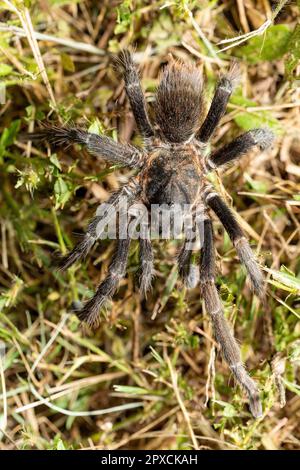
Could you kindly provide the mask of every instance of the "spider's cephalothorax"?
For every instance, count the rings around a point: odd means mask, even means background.
[[[210,211],[215,213],[227,231],[241,261],[247,270],[253,289],[261,297],[263,293],[263,276],[245,236],[229,207],[209,183],[206,176],[209,172],[240,157],[256,145],[263,150],[269,147],[274,139],[270,129],[254,129],[241,135],[228,144],[206,156],[204,151],[207,144],[224,113],[230,96],[238,79],[237,65],[233,65],[226,76],[219,79],[209,111],[203,121],[203,107],[202,78],[196,66],[173,61],[164,69],[156,94],[154,106],[154,125],[150,122],[138,74],[130,52],[122,51],[117,62],[123,73],[126,90],[138,128],[144,139],[145,145],[143,149],[126,144],[117,143],[110,138],[89,133],[78,128],[62,127],[46,127],[36,133],[27,135],[27,139],[44,141],[56,145],[80,143],[92,153],[113,163],[120,163],[138,170],[137,175],[109,199],[110,207],[115,208],[122,197],[126,197],[128,203],[141,202],[149,209],[152,204],[188,204],[193,211],[197,205],[202,211],[201,221],[203,230],[200,264],[197,268],[192,262],[189,236],[187,235],[178,257],[179,271],[186,286],[194,287],[199,283],[207,312],[210,316],[216,338],[221,348],[223,355],[235,377],[248,394],[252,414],[256,417],[262,416],[262,409],[256,384],[249,376],[242,362],[238,345],[223,314],[223,308],[215,284],[215,252]],[[118,239],[116,252],[109,267],[107,276],[98,287],[94,296],[77,312],[80,319],[95,328],[99,323],[99,310],[117,289],[119,281],[125,274],[130,242],[129,236]],[[97,229],[101,218],[98,214],[90,223],[84,237],[62,261],[62,267],[67,268],[87,254],[101,234]],[[143,294],[150,288],[153,272],[153,255],[150,237],[139,239],[141,268],[140,285]]]

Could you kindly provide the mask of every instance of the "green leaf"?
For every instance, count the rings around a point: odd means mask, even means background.
[[[150,391],[144,388],[133,386],[129,386],[115,385],[114,388],[115,391],[118,392],[129,394],[138,395],[143,395],[151,393]]]
[[[91,133],[99,135],[103,134],[104,130],[103,127],[100,122],[98,118],[96,118],[89,127],[88,130],[89,133]]]
[[[290,27],[284,24],[277,25],[274,25],[269,27],[263,36],[257,36],[250,39],[247,44],[239,49],[238,56],[242,57],[249,62],[254,63],[262,61],[269,61],[281,58],[289,49],[289,44],[292,34]]]
[[[4,64],[0,64],[0,77],[6,76],[10,74],[13,70],[13,68],[9,65],[2,63]]]
[[[8,146],[12,145],[19,130],[20,126],[20,120],[14,120],[16,121],[12,121],[11,125],[3,130],[0,140],[0,157],[4,155],[5,150]]]
[[[248,173],[245,173],[244,176],[247,182],[251,188],[252,189],[257,193],[259,193],[266,194],[268,191],[268,185],[266,181],[261,180],[257,181],[252,178]]]
[[[60,438],[57,443],[56,449],[59,450],[66,450],[66,449],[62,440]]]
[[[132,23],[132,11],[131,13],[132,5],[132,1],[130,0],[124,0],[118,8],[117,6],[117,25],[114,31],[115,35],[124,33],[128,31]]]
[[[236,416],[237,413],[236,410],[232,404],[219,400],[215,400],[213,401],[223,407],[223,415],[228,418],[232,418],[232,417]]]
[[[52,154],[50,157],[50,159],[51,163],[61,171],[62,170],[61,165],[57,157],[57,154]]]
[[[75,67],[74,63],[72,59],[69,54],[63,53],[61,55],[61,62],[64,70],[68,72],[73,72],[75,71]]]
[[[271,274],[274,281],[268,281],[271,283],[290,292],[296,293],[300,293],[300,278],[298,278],[288,272],[282,267],[280,271],[275,270],[267,268],[265,269]]]
[[[259,110],[255,111],[253,110],[249,111],[245,110],[246,111],[241,110],[234,118],[234,120],[239,127],[247,131],[254,128],[265,127],[269,127],[277,134],[282,134],[282,129],[281,125],[277,119],[269,111]],[[246,108],[250,107],[252,108],[257,107],[257,103],[244,97],[240,95],[234,95],[231,99],[231,103],[236,105],[242,108]]]
[[[294,78],[293,73],[298,65],[300,60],[300,24],[297,24],[290,38],[288,45],[288,53],[285,62],[285,70],[287,78],[291,79]]]
[[[163,359],[155,349],[151,346],[150,347],[150,348],[152,355],[155,359],[158,362],[162,365],[164,366],[165,365],[165,361]]]
[[[64,180],[62,179],[64,178],[59,177],[55,183],[54,188],[55,198],[56,200],[56,204],[55,208],[63,207],[66,202],[67,202],[71,195],[71,191],[69,190],[68,186]]]

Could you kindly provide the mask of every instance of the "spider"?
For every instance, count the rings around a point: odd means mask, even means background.
[[[123,50],[117,60],[123,76],[126,90],[139,132],[143,138],[144,146],[140,148],[127,144],[117,143],[110,138],[90,133],[75,127],[46,126],[42,130],[28,135],[28,139],[35,141],[44,141],[54,145],[82,144],[89,152],[112,163],[122,164],[137,170],[137,174],[130,179],[128,183],[110,197],[109,203],[113,208],[124,195],[130,204],[139,200],[149,208],[153,204],[188,204],[200,207],[202,212],[203,234],[200,262],[196,268],[192,261],[192,252],[189,247],[190,237],[186,236],[177,259],[179,272],[185,285],[190,289],[199,284],[204,303],[211,320],[216,340],[228,365],[237,381],[247,393],[251,412],[255,418],[262,416],[262,407],[257,386],[244,367],[238,345],[224,316],[222,304],[215,283],[215,253],[211,210],[215,213],[227,232],[236,250],[241,263],[245,266],[254,292],[262,299],[264,292],[264,279],[245,235],[229,207],[212,186],[207,178],[208,173],[237,159],[254,147],[264,150],[271,146],[274,134],[267,128],[257,128],[244,133],[226,145],[206,155],[207,146],[226,109],[227,103],[239,79],[239,71],[236,63],[232,64],[227,74],[221,77],[217,84],[209,110],[205,118],[202,117],[204,106],[202,75],[194,64],[187,64],[172,58],[164,69],[155,96],[153,125],[150,120],[137,69],[131,51]],[[80,320],[95,328],[99,326],[99,311],[117,289],[120,280],[126,273],[126,265],[131,241],[128,236],[117,240],[117,246],[106,277],[99,285],[94,295],[77,313]],[[88,254],[99,236],[96,230],[99,219],[98,215],[89,223],[86,233],[82,239],[62,261],[61,265],[64,270]],[[139,252],[141,268],[140,283],[141,292],[145,294],[151,286],[154,259],[150,237],[139,241]]]

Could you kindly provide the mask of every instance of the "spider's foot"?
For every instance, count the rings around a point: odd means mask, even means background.
[[[130,68],[134,67],[134,63],[133,58],[132,51],[127,49],[122,49],[119,54],[113,57],[113,61],[116,68],[124,72],[125,70],[129,70]]]
[[[228,72],[221,80],[221,85],[230,92],[231,92],[239,85],[241,77],[240,73],[240,69],[239,65],[237,61],[233,61]]]
[[[25,142],[29,141],[38,142],[47,142],[50,144],[59,146],[66,145],[72,143],[79,143],[86,144],[88,137],[88,133],[80,129],[69,127],[62,127],[46,125],[44,124],[42,129],[32,133],[24,133],[20,135],[20,140]]]
[[[199,282],[200,278],[200,273],[199,266],[194,264],[189,264],[189,265],[181,267],[180,266],[179,273],[179,274],[182,279],[183,285],[188,289],[192,289],[196,287]]]
[[[83,308],[78,312],[76,312],[79,319],[86,324],[92,329],[98,328],[100,324],[100,311],[109,299],[114,293],[117,287],[118,283],[118,277],[110,273],[99,286],[94,296],[84,304]]]
[[[250,410],[253,416],[253,417],[257,419],[262,417],[263,416],[262,405],[258,394],[257,392],[250,395],[249,393],[249,404]]]
[[[99,303],[95,301],[94,297],[85,303],[79,311],[78,311],[73,312],[76,313],[80,321],[87,325],[88,327],[92,329],[96,329],[99,327],[100,323],[100,318],[99,311],[101,307],[101,303],[103,305],[104,301],[99,304]]]
[[[189,267],[188,271],[184,279],[184,283],[187,289],[192,289],[196,287],[199,282],[200,277],[200,273],[199,266],[194,264],[191,264]]]
[[[275,136],[273,132],[268,128],[257,128],[259,129],[254,129],[250,131],[249,132],[254,140],[256,145],[258,145],[261,150],[265,150],[271,146],[275,138]]]
[[[95,238],[90,235],[91,234],[86,234],[82,240],[82,241],[77,244],[67,255],[61,258],[57,259],[57,264],[60,270],[65,270],[71,266],[78,260],[87,256],[95,241]]]
[[[231,369],[235,377],[240,384],[244,389],[248,395],[249,403],[250,410],[254,418],[260,418],[263,414],[262,409],[262,405],[261,403],[257,386],[255,382],[249,375],[244,366],[241,362],[239,362],[230,365],[230,369]]]
[[[83,307],[83,303],[77,300],[75,300],[71,303],[70,308],[73,313],[76,313],[80,311]]]
[[[153,276],[152,268],[151,270],[149,269],[147,273],[147,271],[143,271],[140,277],[140,283],[139,287],[141,295],[143,298],[147,298],[146,297],[147,292],[151,289],[151,287]]]

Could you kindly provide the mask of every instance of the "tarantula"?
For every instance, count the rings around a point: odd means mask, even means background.
[[[209,172],[235,160],[257,145],[262,150],[268,149],[273,140],[273,133],[267,128],[249,130],[226,145],[205,156],[207,144],[225,112],[228,101],[238,81],[239,75],[237,64],[233,64],[228,73],[219,80],[207,115],[200,123],[204,107],[202,75],[196,66],[171,59],[164,69],[155,95],[154,112],[154,125],[150,121],[137,69],[130,51],[125,50],[119,55],[118,64],[123,74],[126,90],[138,129],[144,140],[144,148],[138,148],[128,144],[120,144],[108,137],[96,135],[74,127],[46,127],[39,131],[28,135],[28,140],[45,141],[53,145],[82,144],[91,153],[111,162],[121,164],[138,170],[136,175],[129,180],[128,184],[112,195],[108,202],[114,207],[122,196],[126,196],[129,202],[142,201],[148,208],[153,204],[190,204],[193,208],[197,203],[202,209],[204,234],[199,265],[196,270],[192,260],[192,253],[188,245],[190,241],[187,236],[178,257],[179,270],[186,287],[195,287],[199,282],[206,309],[211,319],[215,337],[228,364],[236,379],[247,393],[252,414],[255,418],[262,416],[262,408],[256,383],[249,376],[242,362],[239,347],[224,316],[222,304],[215,283],[215,255],[213,231],[210,210],[214,212],[226,230],[249,276],[254,292],[262,298],[263,292],[263,276],[243,231],[236,220],[231,210],[209,182],[207,176]],[[117,241],[117,248],[106,277],[99,285],[94,296],[77,312],[80,319],[92,327],[97,327],[99,323],[99,310],[115,292],[121,278],[125,275],[130,242],[128,237]],[[89,253],[97,238],[96,227],[99,221],[98,215],[89,224],[85,236],[62,261],[62,268],[67,268]],[[150,239],[139,239],[141,271],[140,282],[141,291],[145,293],[151,285],[154,258]]]

